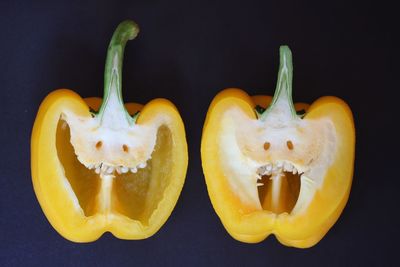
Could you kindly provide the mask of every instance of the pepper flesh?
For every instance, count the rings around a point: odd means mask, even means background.
[[[119,25],[114,34],[109,46],[105,72],[105,89],[104,100],[94,97],[83,99],[71,90],[59,89],[49,94],[41,104],[34,124],[31,140],[31,165],[33,186],[41,207],[52,226],[64,237],[74,242],[88,242],[96,240],[107,230],[120,239],[143,239],[155,234],[169,217],[177,201],[185,179],[187,164],[187,147],[183,122],[176,107],[167,99],[155,99],[145,105],[130,103],[123,105],[121,89],[122,73],[122,59],[125,43],[136,36],[138,32],[138,26],[132,21],[124,21]],[[150,149],[150,155],[145,157],[139,150],[147,147],[146,143],[136,142],[129,131],[135,131],[144,140],[140,133],[146,127],[154,130],[154,136],[144,136],[148,138],[154,138],[154,144]],[[100,139],[96,144],[89,147],[86,141],[95,137]],[[82,132],[83,127],[94,124],[89,133]]]
[[[250,243],[260,242],[271,234],[275,235],[280,242],[288,246],[304,248],[316,245],[333,225],[340,215],[348,199],[352,180],[354,158],[355,132],[351,110],[344,101],[335,97],[322,97],[309,106],[304,103],[292,104],[291,95],[292,63],[290,50],[284,45],[281,49],[281,61],[277,87],[274,97],[266,96],[251,96],[239,89],[225,89],[215,97],[209,108],[203,130],[201,149],[202,164],[209,195],[214,208],[229,234],[237,240]],[[287,169],[293,169],[293,174],[288,173],[285,167],[276,170],[276,176],[270,171],[265,170],[266,166],[279,168],[279,164],[291,163]],[[288,136],[292,137],[303,136],[293,143],[288,137],[286,142],[275,142]],[[301,163],[308,155],[312,155],[315,163]],[[259,166],[264,167],[262,177],[254,178],[259,174],[254,171]],[[256,105],[268,107],[262,114],[257,112]],[[296,116],[296,110],[306,110],[305,116]],[[316,140],[302,135],[301,131],[320,139]],[[328,134],[321,133],[306,128],[312,127]],[[296,153],[305,157],[296,158]],[[294,173],[294,168],[300,172]],[[322,145],[317,146],[319,140]]]

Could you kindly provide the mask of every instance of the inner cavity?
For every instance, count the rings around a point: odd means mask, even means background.
[[[85,216],[89,216],[93,215],[97,212],[96,203],[96,197],[100,190],[100,181],[98,175],[84,166],[77,158],[74,152],[74,149],[70,142],[70,129],[67,123],[63,120],[59,120],[56,133],[56,146],[58,158],[63,166],[66,178],[69,183],[70,184],[75,195],[78,200],[79,204],[83,211]]]
[[[173,163],[172,160],[172,135],[168,127],[162,126],[158,129],[156,143],[150,160],[148,160],[145,168],[138,168],[136,173],[130,172],[117,174],[114,180],[113,191],[117,199],[115,205],[115,210],[120,213],[132,219],[140,220],[143,225],[147,225],[152,214],[156,210],[159,203],[164,198],[164,192],[171,182],[171,175]]]
[[[172,156],[172,135],[168,127],[162,125],[158,128],[156,142],[153,152],[150,159],[133,170],[119,173],[115,171],[110,174],[109,185],[110,188],[108,196],[103,196],[105,183],[94,168],[89,169],[78,160],[73,147],[70,141],[70,127],[64,120],[60,119],[58,124],[57,131],[56,145],[58,157],[65,171],[65,176],[73,191],[85,216],[91,216],[100,213],[108,212],[123,215],[131,219],[140,221],[143,225],[147,225],[152,214],[157,208],[159,203],[164,197],[164,192],[171,182],[171,175],[173,163],[171,160]],[[102,201],[107,202],[109,206],[106,210],[102,208]],[[98,152],[94,146],[93,153]]]
[[[300,174],[296,171],[292,170],[275,169],[275,172],[262,170],[261,172],[260,179],[257,181],[258,185],[258,195],[261,205],[264,210],[270,211],[276,214],[286,213],[285,212],[290,214],[296,204],[299,197],[300,190],[301,184]],[[266,169],[264,165],[261,169]]]

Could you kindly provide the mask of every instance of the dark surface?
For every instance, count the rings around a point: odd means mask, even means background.
[[[394,7],[381,1],[378,6],[364,1],[359,4],[329,2],[293,4],[286,1],[266,2],[202,1],[197,3],[165,1],[116,1],[111,4],[62,1],[58,3],[34,4],[29,1],[1,1],[0,6],[1,51],[0,56],[1,113],[0,210],[0,266],[104,266],[144,265],[165,266],[191,265],[278,266],[304,265],[363,266],[396,265],[399,238],[398,199],[399,178],[397,132],[394,127],[398,123],[395,99],[398,88],[398,72],[395,68],[395,23],[397,19]],[[52,90],[63,87],[73,89],[84,97],[102,95],[103,70],[107,46],[115,26],[126,17],[135,20],[141,27],[139,38],[127,44],[123,82],[125,102],[147,102],[154,97],[165,97],[174,102],[180,111],[186,126],[190,159],[186,182],[176,208],[167,222],[155,236],[143,241],[122,241],[107,233],[94,243],[78,244],[65,240],[51,227],[41,210],[33,191],[30,173],[30,136],[33,123],[40,102]],[[323,95],[336,95],[348,102],[354,112],[357,134],[356,159],[353,186],[349,201],[340,219],[319,244],[306,250],[284,247],[273,236],[258,244],[246,244],[233,240],[223,228],[209,201],[200,162],[200,145],[201,131],[208,105],[217,92],[228,87],[239,87],[251,94],[273,94],[277,73],[279,48],[280,44],[289,44],[294,55],[294,97],[296,101],[311,102]]]

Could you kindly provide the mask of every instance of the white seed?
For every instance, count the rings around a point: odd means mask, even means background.
[[[257,186],[263,186],[265,184],[261,183],[257,183]]]
[[[130,168],[130,170],[132,173],[136,173],[137,172],[137,168],[133,167],[135,168]]]
[[[117,166],[115,169],[118,174],[121,174],[121,167]]]
[[[98,175],[100,172],[100,167],[96,167],[95,171]]]
[[[129,168],[125,166],[121,166],[121,172],[123,173],[127,173],[129,170]]]
[[[142,162],[144,163],[140,163],[138,166],[138,168],[145,168],[147,164],[146,162]]]
[[[107,168],[107,165],[106,164],[102,164],[101,166],[101,170],[102,172],[106,172]]]
[[[294,166],[293,169],[292,173],[295,174],[297,173],[297,170]]]
[[[265,166],[262,166],[257,169],[257,174],[261,176],[264,174],[265,170]]]
[[[267,165],[266,166],[266,170],[270,172],[272,170],[272,166],[273,165],[269,164]]]
[[[290,172],[292,171],[293,167],[293,165],[291,163],[285,162],[284,166],[284,170]]]
[[[108,166],[107,173],[109,174],[113,173],[114,169],[114,167],[110,166],[109,168]]]

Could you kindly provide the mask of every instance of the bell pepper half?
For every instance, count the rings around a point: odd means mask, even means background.
[[[155,99],[144,105],[133,103],[124,104],[122,98],[122,66],[124,49],[127,41],[135,38],[139,31],[138,25],[131,21],[124,21],[117,27],[109,44],[105,68],[104,99],[94,97],[82,99],[79,95],[70,90],[62,89],[51,92],[41,103],[33,128],[31,139],[31,167],[34,190],[47,219],[60,234],[71,241],[80,242],[95,241],[107,230],[120,239],[144,239],[156,233],[169,217],[178,199],[185,180],[188,158],[184,126],[177,108],[167,99]]]
[[[273,233],[280,242],[286,245],[302,248],[310,247],[319,242],[339,217],[348,199],[352,181],[355,145],[355,131],[352,113],[347,104],[339,98],[330,96],[322,97],[310,105],[304,103],[292,104],[292,57],[290,49],[286,46],[280,46],[280,64],[276,90],[273,98],[268,96],[251,96],[239,89],[226,89],[219,93],[210,104],[203,130],[201,146],[202,165],[210,199],[215,210],[229,234],[238,240],[250,243],[260,242]]]

